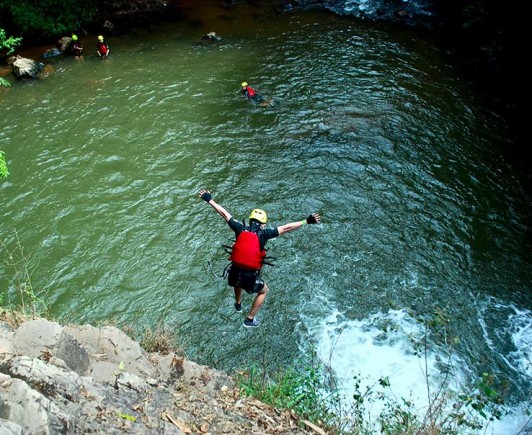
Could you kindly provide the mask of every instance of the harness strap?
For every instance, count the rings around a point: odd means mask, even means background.
[[[231,263],[229,263],[224,269],[221,275],[222,278],[226,278],[228,274],[231,267]]]

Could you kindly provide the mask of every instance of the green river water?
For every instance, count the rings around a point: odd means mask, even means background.
[[[136,327],[166,325],[177,330],[190,358],[230,371],[263,360],[285,365],[294,363],[312,344],[320,345],[319,331],[329,325],[332,333],[348,330],[348,324],[399,311],[413,317],[445,311],[450,319],[450,330],[461,338],[457,351],[469,374],[490,371],[509,381],[513,400],[526,400],[532,374],[531,283],[530,199],[523,191],[520,179],[502,157],[512,138],[504,123],[454,65],[451,57],[428,40],[407,29],[391,28],[317,12],[297,13],[257,21],[245,4],[232,11],[212,9],[203,15],[203,24],[185,21],[162,25],[155,31],[108,38],[112,57],[102,62],[94,55],[95,35],[82,39],[86,51],[83,62],[68,58],[50,61],[56,71],[43,81],[19,82],[0,92],[2,116],[0,147],[6,154],[11,175],[0,183],[0,236],[11,252],[16,250],[15,230],[24,249],[35,293],[49,305],[50,314],[62,321],[81,323],[115,322]],[[238,219],[246,218],[253,207],[266,209],[272,226],[302,219],[314,210],[322,213],[322,225],[305,227],[269,243],[271,255],[278,257],[276,267],[263,271],[271,291],[258,317],[264,323],[253,332],[242,328],[243,315],[234,312],[232,290],[218,276],[227,263],[221,245],[232,241],[232,233],[220,217],[197,196],[198,189],[205,188]],[[4,249],[0,263],[0,294],[6,303],[18,303],[12,269],[6,265]],[[261,108],[245,102],[239,92],[242,80],[276,101],[275,107]],[[220,45],[206,46],[197,43],[199,35],[214,30],[225,39]],[[341,365],[349,370],[352,356],[347,355]],[[345,347],[356,354],[356,339]],[[245,294],[244,309],[249,309],[251,297]]]

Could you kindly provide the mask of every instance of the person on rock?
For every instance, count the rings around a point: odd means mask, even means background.
[[[228,285],[234,288],[235,301],[234,306],[237,312],[242,312],[242,289],[251,294],[256,294],[250,311],[243,323],[243,327],[250,328],[257,327],[261,324],[255,317],[265,300],[269,287],[259,275],[266,256],[265,245],[267,241],[282,235],[290,231],[298,229],[308,224],[316,224],[322,222],[319,213],[313,213],[303,220],[285,224],[275,228],[264,228],[267,221],[267,213],[260,209],[255,209],[250,213],[248,226],[235,220],[226,209],[214,201],[209,190],[201,189],[199,193],[200,198],[207,202],[228,224],[231,229],[235,232],[236,238],[230,258],[231,262],[228,277]]]
[[[97,52],[98,56],[102,59],[108,58],[108,57],[110,53],[110,49],[108,45],[104,40],[104,37],[100,34],[97,39],[98,39],[97,46]]]

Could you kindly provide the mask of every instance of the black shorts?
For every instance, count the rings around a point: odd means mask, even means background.
[[[244,270],[232,265],[229,271],[228,278],[228,284],[233,287],[238,287],[243,289],[248,293],[261,293],[264,287],[265,283],[260,277],[260,270]]]
[[[251,98],[255,104],[261,104],[264,100],[264,99],[261,95],[257,94]]]

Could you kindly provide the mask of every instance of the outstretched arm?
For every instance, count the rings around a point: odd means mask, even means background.
[[[213,207],[218,214],[227,222],[232,218],[231,214],[223,207],[215,202],[209,190],[201,189],[199,192],[199,196],[204,200],[212,207]]]
[[[304,220],[290,223],[280,226],[277,228],[280,236],[285,233],[302,227],[307,224],[316,224],[321,222],[321,216],[317,213],[313,213]]]

